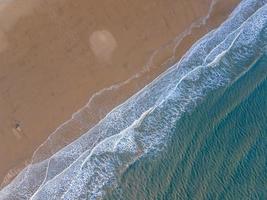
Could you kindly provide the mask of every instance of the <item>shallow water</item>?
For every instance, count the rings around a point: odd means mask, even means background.
[[[267,92],[267,8],[266,1],[254,0],[243,0],[224,24],[205,36],[194,45],[180,61],[139,92],[124,103],[112,110],[109,114],[82,136],[57,152],[48,159],[44,158],[36,161],[22,172],[14,181],[0,192],[0,199],[97,199],[101,198],[112,199],[267,199],[267,163],[266,158],[267,138]]]

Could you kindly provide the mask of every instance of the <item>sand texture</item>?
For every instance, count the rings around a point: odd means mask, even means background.
[[[0,2],[0,161],[0,183],[10,169],[10,173],[6,178],[6,182],[13,178],[20,169],[28,162],[35,149],[61,124],[72,117],[72,114],[85,105],[93,94],[102,89],[115,84],[124,83],[109,90],[107,95],[94,104],[94,108],[99,114],[94,116],[90,110],[93,119],[86,119],[96,122],[115,106],[137,91],[163,71],[174,61],[179,59],[191,45],[195,41],[223,21],[237,4],[239,0],[221,0],[215,6],[207,19],[202,17],[207,15],[211,6],[211,0],[102,0],[98,1],[88,0],[56,0],[52,1],[42,0],[12,0]],[[70,134],[69,142],[85,131],[88,127],[68,133]],[[190,28],[189,27],[199,19],[203,20],[196,23]],[[102,106],[109,104],[106,108]]]

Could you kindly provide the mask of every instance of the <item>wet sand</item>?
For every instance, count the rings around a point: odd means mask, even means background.
[[[129,1],[125,0],[109,1],[94,1],[82,0],[78,1],[64,0],[48,1],[26,0],[21,3],[17,0],[0,4],[0,123],[0,182],[11,168],[13,169],[6,180],[13,177],[31,156],[36,148],[61,124],[71,118],[72,114],[85,105],[93,94],[102,89],[129,79],[135,74],[140,73],[138,77],[129,82],[120,90],[111,95],[107,94],[99,105],[110,103],[109,107],[102,112],[95,120],[99,120],[112,107],[123,101],[167,68],[169,64],[161,65],[169,58],[174,55],[170,63],[178,60],[192,44],[201,36],[215,27],[225,19],[239,0],[221,0],[215,7],[206,25],[193,29],[192,34],[186,37],[174,51],[175,43],[173,39],[184,31],[197,19],[206,15],[210,6],[210,0],[181,0],[177,1],[167,0]],[[74,134],[80,134],[85,130],[81,130]]]

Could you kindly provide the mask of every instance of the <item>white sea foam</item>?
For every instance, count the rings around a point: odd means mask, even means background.
[[[156,152],[164,147],[166,141],[171,135],[171,130],[183,113],[192,110],[202,98],[211,90],[226,86],[248,70],[266,47],[266,41],[261,41],[261,37],[267,38],[266,26],[267,22],[267,8],[264,1],[252,1],[248,0],[242,2],[237,9],[221,27],[207,35],[194,45],[182,60],[124,103],[111,111],[108,115],[86,133],[76,140],[56,153],[49,159],[34,163],[22,173],[9,185],[2,190],[0,199],[95,199],[101,197],[105,194],[105,189],[116,186],[116,177],[123,173],[129,165],[142,156],[147,156]],[[39,172],[44,177],[38,177]],[[36,186],[40,186],[37,190]]]
[[[99,119],[104,116],[102,112],[99,113],[99,110],[103,110],[104,105],[96,105],[96,102],[99,102],[107,96],[111,97],[111,94],[115,93],[114,91],[119,89],[133,80],[139,78],[145,71],[149,70],[150,65],[152,65],[153,59],[161,50],[161,48],[153,53],[148,63],[142,71],[129,79],[123,82],[114,85],[108,88],[105,88],[94,95],[92,97],[89,101],[88,104],[76,113],[75,113],[71,119],[63,124],[53,133],[49,137],[35,152],[33,156],[32,164],[42,161],[49,157],[63,146],[64,146],[72,141],[69,138],[69,132],[72,136],[73,133],[78,131],[83,132],[89,129],[95,123],[91,120],[92,116]],[[191,26],[176,38],[169,44],[167,44],[167,47],[173,43],[177,47],[185,36],[191,33],[192,29],[206,23],[206,21],[211,12],[213,7],[217,1],[214,1],[211,6],[207,15],[207,16],[200,18],[197,23]],[[30,169],[26,170],[19,176],[18,180],[23,180],[26,175],[27,179],[31,179],[26,174],[30,173]],[[40,179],[50,178],[45,174],[39,174]],[[49,166],[51,158],[48,162],[43,162],[44,167]],[[101,106],[101,109],[95,109]],[[60,169],[60,164],[57,168]],[[38,182],[37,185],[41,183]]]
[[[73,140],[76,135],[74,132],[82,133],[85,132],[97,122],[97,120],[103,118],[104,116],[109,110],[111,106],[107,107],[105,103],[97,104],[107,97],[112,98],[118,93],[113,91],[119,91],[122,87],[127,85],[136,79],[140,78],[145,72],[150,70],[150,66],[153,65],[153,59],[159,54],[162,49],[170,47],[174,44],[177,48],[184,37],[191,33],[192,29],[200,26],[205,24],[211,11],[217,0],[212,3],[207,16],[201,17],[198,21],[198,23],[194,23],[180,35],[168,44],[159,49],[154,52],[147,63],[142,71],[134,75],[128,79],[122,82],[103,89],[92,96],[87,105],[75,113],[73,114],[72,118],[64,123],[54,131],[42,145],[35,151],[33,155],[32,164],[40,162],[48,158],[60,149],[68,144]],[[23,170],[23,173],[19,177],[20,182],[29,175],[24,175],[30,173],[31,169]],[[44,168],[50,165],[50,159],[46,162],[42,162]],[[40,180],[45,178],[48,174],[39,174]],[[100,107],[102,109],[96,109]],[[95,118],[94,120],[91,118]],[[32,167],[30,164],[30,168]]]
[[[175,51],[182,41],[186,36],[190,35],[193,29],[205,24],[208,19],[209,18],[214,6],[219,0],[213,0],[206,16],[201,17],[183,32],[180,34],[169,43],[163,46],[157,50],[153,52],[147,63],[143,69],[139,73],[135,74],[127,80],[103,89],[93,95],[85,106],[75,113],[73,115],[71,119],[67,121],[55,130],[41,146],[34,152],[33,157],[33,163],[38,162],[47,158],[53,154],[66,144],[70,143],[69,139],[63,141],[62,137],[66,138],[70,137],[67,134],[72,131],[64,131],[67,129],[80,129],[80,132],[85,132],[90,128],[96,123],[91,119],[94,117],[98,119],[102,119],[107,112],[111,108],[102,108],[106,106],[104,104],[96,105],[97,103],[101,101],[107,97],[114,98],[113,94],[119,93],[113,91],[120,90],[123,86],[127,85],[134,80],[140,78],[145,72],[149,71],[153,63],[154,58],[160,53],[162,49],[170,47],[174,45],[173,51],[173,55],[167,60],[173,60],[174,58]],[[74,120],[75,127],[68,127]],[[101,109],[97,108],[101,107]],[[100,111],[105,110],[102,112]]]

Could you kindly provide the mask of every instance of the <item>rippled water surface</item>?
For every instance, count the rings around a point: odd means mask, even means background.
[[[267,78],[267,6],[265,0],[244,0],[220,27],[206,35],[195,44],[180,61],[139,92],[124,103],[111,111],[108,115],[81,137],[48,158],[43,157],[38,159],[21,173],[14,181],[0,192],[0,199],[97,199],[101,198],[110,199],[267,199]]]

